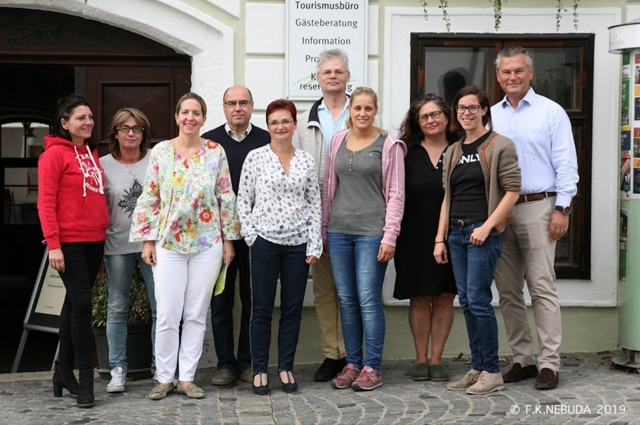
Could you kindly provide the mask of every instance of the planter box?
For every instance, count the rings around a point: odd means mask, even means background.
[[[151,369],[152,351],[151,334],[151,322],[139,321],[128,322],[127,353],[127,357],[128,369],[127,376],[141,379],[145,379],[152,376]],[[111,380],[110,372],[111,368],[109,362],[109,349],[106,334],[106,327],[93,327],[98,361],[98,371],[102,379]]]

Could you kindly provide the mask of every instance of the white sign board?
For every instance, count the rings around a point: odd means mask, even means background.
[[[286,98],[293,100],[316,100],[322,96],[321,90],[316,78],[318,56],[322,51],[337,48],[344,50],[348,54],[351,79],[347,87],[347,94],[351,93],[356,87],[366,85],[368,0],[287,0],[287,25],[286,74]]]
[[[37,313],[60,316],[66,293],[66,289],[58,272],[48,265],[41,289],[34,312]]]

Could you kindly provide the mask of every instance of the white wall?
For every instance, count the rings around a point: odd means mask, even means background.
[[[583,281],[568,280],[558,281],[558,290],[563,306],[615,306],[617,286],[617,219],[617,180],[619,91],[620,57],[608,53],[608,27],[621,22],[621,8],[583,8],[579,9],[579,32],[595,34],[594,89],[593,152],[591,253],[592,279]],[[175,0],[113,2],[108,0],[71,0],[60,2],[45,0],[3,0],[3,6],[33,8],[71,14],[121,27],[169,46],[192,57],[192,89],[203,95],[212,105],[221,103],[223,90],[234,83],[234,37],[239,37],[231,28],[220,23],[214,17]],[[387,7],[369,5],[369,32],[368,85],[381,93],[381,122],[386,129],[397,128],[409,105],[410,65],[410,32],[447,32],[438,7],[429,8],[429,20],[426,24],[421,7]],[[253,91],[257,111],[252,122],[264,128],[264,109],[271,100],[284,96],[285,8],[283,3],[248,3],[237,0],[204,0],[236,18],[244,19],[244,49],[237,49],[244,57],[244,83]],[[554,8],[504,8],[501,33],[539,33],[556,34]],[[448,12],[457,29],[469,33],[493,32],[493,12],[491,8],[449,8]],[[225,120],[221,108],[212,107],[207,126],[212,128]],[[399,303],[391,298],[391,285],[396,275],[390,267],[385,288],[385,303],[393,305]],[[626,10],[629,19],[640,16],[640,6],[628,6]],[[310,102],[296,102],[301,111],[310,108]],[[313,291],[308,291],[309,296],[306,304],[310,305]],[[379,70],[383,71],[381,80]]]

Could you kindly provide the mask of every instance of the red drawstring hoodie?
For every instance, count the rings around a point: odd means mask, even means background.
[[[60,242],[97,242],[105,240],[108,223],[108,213],[104,188],[104,175],[99,163],[97,151],[91,152],[87,142],[80,149],[72,142],[56,136],[49,135],[45,137],[44,153],[40,156],[38,164],[38,210],[42,228],[49,250],[60,248]]]

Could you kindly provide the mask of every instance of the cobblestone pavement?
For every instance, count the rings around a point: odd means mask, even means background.
[[[300,388],[296,393],[288,394],[281,391],[276,371],[270,370],[271,395],[255,396],[249,383],[239,382],[230,387],[216,388],[209,383],[214,370],[200,369],[195,382],[205,389],[206,397],[201,400],[192,400],[175,392],[162,401],[151,401],[146,396],[153,386],[151,379],[128,382],[126,392],[121,394],[106,394],[106,381],[95,378],[96,406],[92,409],[80,409],[75,406],[75,399],[66,395],[61,398],[52,397],[51,373],[10,374],[0,375],[0,424],[279,424],[563,424],[640,424],[640,379],[638,374],[613,368],[609,359],[618,353],[573,353],[564,355],[559,388],[549,391],[535,391],[533,379],[506,385],[505,390],[485,396],[471,396],[459,391],[448,391],[445,384],[428,381],[414,382],[408,377],[414,363],[409,361],[384,361],[383,366],[383,386],[371,392],[332,389],[328,383],[314,383],[312,377],[317,365],[302,365],[295,369]],[[469,368],[468,359],[445,360],[453,379],[459,379]],[[505,362],[500,364],[505,370],[509,365]]]

